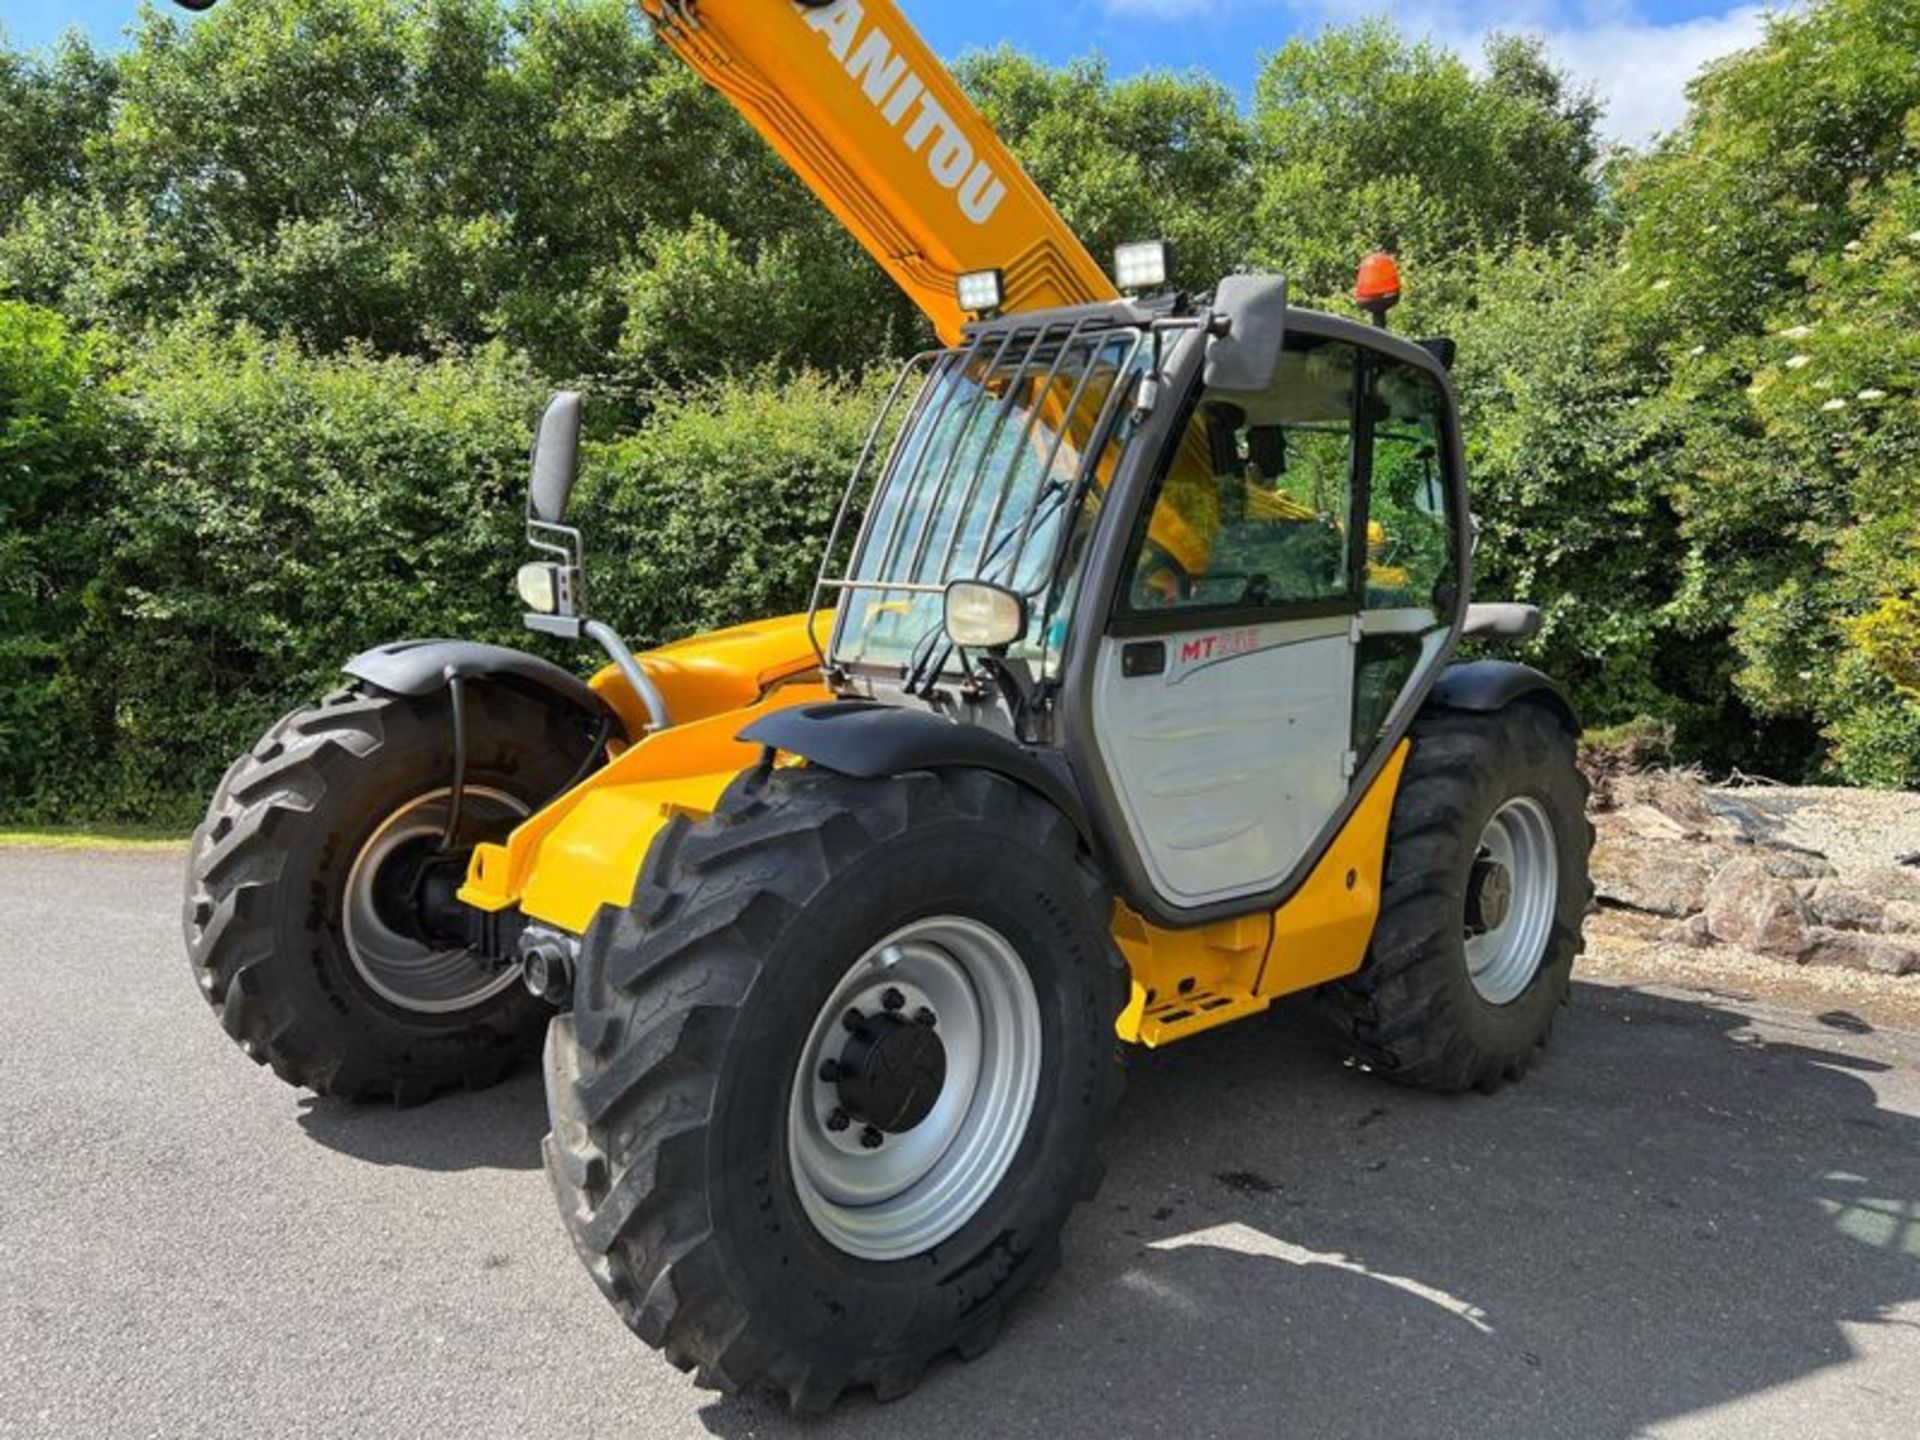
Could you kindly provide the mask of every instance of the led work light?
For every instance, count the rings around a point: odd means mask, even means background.
[[[998,310],[1002,307],[1004,295],[1003,272],[997,268],[960,274],[956,282],[957,299],[961,309],[977,314],[984,314]]]
[[[1167,248],[1163,241],[1126,243],[1116,248],[1114,257],[1114,273],[1117,286],[1125,292],[1162,288],[1167,282],[1168,271]]]

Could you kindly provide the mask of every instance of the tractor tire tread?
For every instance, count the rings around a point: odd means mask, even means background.
[[[712,1068],[756,972],[756,960],[805,902],[836,876],[841,853],[884,841],[928,814],[1011,815],[1056,843],[1072,829],[1056,809],[1004,778],[976,771],[919,772],[857,791],[835,773],[811,768],[773,772],[764,766],[743,773],[706,821],[680,822],[654,846],[627,909],[604,909],[586,933],[574,1010],[550,1027],[545,1059],[552,1130],[545,1143],[546,1167],[562,1216],[593,1278],[633,1330],[706,1389],[776,1393],[799,1415],[821,1414],[849,1389],[867,1387],[884,1401],[904,1396],[947,1349],[972,1359],[993,1343],[1006,1306],[1028,1282],[1005,1284],[965,1336],[936,1350],[832,1364],[783,1350],[728,1287],[701,1198],[702,1140],[716,1091]],[[1080,859],[1081,902],[1103,917],[1108,891],[1089,863]],[[1030,1277],[1045,1276],[1058,1262],[1058,1237],[1048,1236],[1027,1262]],[[1114,1014],[1124,996],[1125,964],[1109,945]],[[1097,1162],[1082,1178],[1077,1197],[1090,1200],[1100,1179]],[[1119,1093],[1117,1048],[1102,1106],[1109,1109]]]
[[[1592,889],[1587,864],[1594,833],[1585,813],[1587,782],[1574,763],[1572,737],[1557,716],[1543,706],[1523,701],[1489,715],[1436,710],[1421,715],[1412,729],[1413,746],[1394,805],[1383,868],[1381,909],[1366,961],[1357,973],[1320,990],[1321,1007],[1361,1063],[1396,1082],[1444,1092],[1489,1091],[1524,1074],[1550,1036],[1552,1013],[1567,1001],[1572,963],[1585,945],[1579,921],[1591,904]],[[1461,898],[1451,879],[1461,848],[1478,837],[1466,834],[1481,786],[1496,766],[1514,763],[1555,770],[1579,797],[1573,815],[1558,818],[1571,832],[1558,841],[1577,850],[1578,887],[1558,905],[1536,983],[1549,987],[1554,1000],[1532,1043],[1512,1053],[1492,1054],[1474,1041],[1461,1024],[1457,987],[1449,982],[1449,967],[1461,964],[1436,939],[1457,923]]]

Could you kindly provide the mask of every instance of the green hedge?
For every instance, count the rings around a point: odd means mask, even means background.
[[[0,652],[0,819],[192,819],[219,770],[276,715],[336,685],[340,661],[380,641],[437,634],[539,646],[520,626],[511,575],[524,556],[522,516],[528,437],[548,386],[522,362],[499,348],[430,361],[359,354],[320,358],[250,332],[187,326],[108,366],[96,345],[42,310],[0,303],[0,464],[8,637]],[[865,391],[805,375],[783,383],[722,382],[650,407],[636,429],[589,446],[580,515],[589,532],[597,607],[641,644],[803,604],[819,541],[864,432],[871,404]],[[620,409],[589,406],[589,434],[604,433]],[[554,658],[586,668],[591,653],[548,644]]]
[[[884,391],[873,383],[844,385],[807,372],[785,382],[769,377],[714,382],[661,407],[634,433],[588,451],[578,514],[587,535],[589,574],[596,609],[610,613],[626,633],[657,641],[805,607],[834,514]]]
[[[85,652],[75,642],[88,628],[89,609],[100,604],[93,578],[108,549],[104,519],[111,482],[112,414],[101,384],[103,367],[97,344],[48,311],[0,299],[0,809],[86,814],[102,801],[92,761],[111,732],[112,711],[89,684]]]

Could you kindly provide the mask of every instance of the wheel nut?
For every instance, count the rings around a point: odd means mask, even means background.
[[[822,1062],[819,1068],[818,1075],[822,1082],[830,1084],[837,1082],[840,1078],[841,1072],[839,1063],[834,1059],[830,1058]]]
[[[849,1031],[854,1031],[863,1023],[865,1016],[856,1008],[849,1008],[842,1017],[843,1027]]]
[[[931,1028],[937,1025],[937,1016],[930,1008],[922,1006],[915,1012],[914,1021],[919,1025]]]
[[[903,1008],[906,1002],[904,994],[898,989],[889,987],[882,995],[882,1005],[889,1012],[897,1011]]]
[[[863,1129],[861,1136],[861,1145],[865,1148],[871,1150],[880,1148],[884,1142],[884,1134],[877,1128],[870,1125]]]
[[[849,1127],[850,1118],[844,1110],[836,1108],[827,1116],[825,1123],[828,1130],[835,1132],[845,1131]]]

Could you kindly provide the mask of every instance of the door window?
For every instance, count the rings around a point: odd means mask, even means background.
[[[1428,667],[1449,631],[1458,583],[1455,565],[1456,518],[1453,514],[1447,403],[1439,381],[1425,369],[1377,355],[1369,357],[1365,435],[1367,449],[1366,560],[1361,642],[1356,660],[1353,750],[1363,762],[1378,744],[1396,702],[1411,681]]]
[[[1180,616],[1198,610],[1338,608],[1353,596],[1348,541],[1353,504],[1356,351],[1349,345],[1289,336],[1272,384],[1263,393],[1204,391],[1156,491],[1135,551],[1125,608],[1134,614]]]
[[[1443,624],[1443,612],[1451,609],[1436,592],[1453,581],[1453,546],[1446,467],[1445,403],[1438,381],[1428,372],[1396,361],[1374,360],[1371,390],[1371,456],[1368,505],[1368,575],[1365,604],[1371,609],[1426,608]]]

